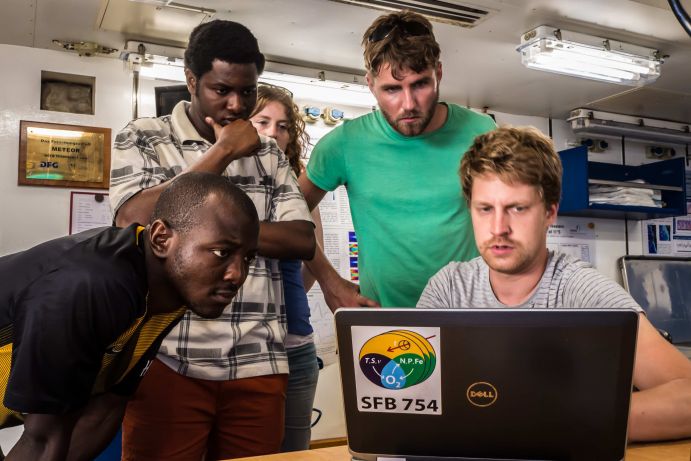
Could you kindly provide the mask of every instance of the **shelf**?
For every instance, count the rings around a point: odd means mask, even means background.
[[[635,166],[588,161],[588,150],[584,145],[559,152],[564,169],[562,183],[562,198],[559,210],[559,215],[604,218],[624,218],[640,220],[686,215],[686,197],[685,164],[683,157]],[[589,186],[595,184],[659,190],[665,207],[650,207],[589,203]],[[633,180],[644,180],[646,184],[631,182]]]
[[[679,186],[669,186],[653,184],[647,184],[633,182],[621,181],[607,180],[589,179],[588,182],[589,185],[605,185],[612,186],[633,188],[653,190],[663,190],[676,191],[678,192],[683,191],[683,188]]]

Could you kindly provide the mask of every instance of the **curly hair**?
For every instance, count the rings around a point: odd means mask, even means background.
[[[255,63],[258,75],[263,72],[265,64],[265,56],[260,52],[257,40],[248,28],[236,22],[223,20],[214,20],[209,22],[198,25],[190,34],[188,46],[184,54],[185,67],[189,69],[198,79],[211,70],[213,61],[217,59],[229,63],[247,64]]]
[[[471,199],[472,186],[474,178],[488,173],[493,174],[505,181],[535,186],[546,206],[559,205],[561,194],[562,164],[551,139],[533,127],[517,127],[505,126],[476,137],[472,145],[462,158],[459,173],[464,196],[469,203]]]
[[[290,138],[284,153],[288,159],[291,167],[298,177],[304,168],[302,157],[304,150],[309,144],[309,136],[305,129],[305,123],[300,114],[299,108],[294,102],[291,95],[284,89],[280,87],[264,84],[259,84],[257,91],[257,103],[250,117],[251,118],[263,110],[270,102],[278,102],[284,107],[288,120],[288,130]]]
[[[436,67],[439,61],[441,52],[440,47],[434,36],[432,25],[424,16],[409,10],[403,10],[378,17],[364,33],[362,41],[364,52],[365,67],[370,74],[376,77],[384,64],[390,64],[393,78],[400,79],[401,74],[407,69],[419,73],[431,67]],[[414,23],[430,32],[420,35],[410,35],[401,30],[401,24]],[[372,41],[371,37],[380,27],[391,27],[391,31],[380,40]]]

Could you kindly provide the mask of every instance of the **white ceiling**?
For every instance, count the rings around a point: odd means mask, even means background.
[[[562,118],[573,108],[584,107],[691,123],[691,40],[673,15],[666,0],[471,0],[472,4],[492,10],[490,16],[472,29],[434,22],[435,33],[441,45],[443,66],[442,99],[479,108],[486,106],[495,111]],[[181,0],[177,3],[215,10],[214,17],[242,22],[254,32],[264,53],[274,60],[309,64],[317,68],[333,68],[362,73],[361,35],[381,11],[325,0]],[[58,49],[51,40],[90,41],[121,50],[128,39],[181,46],[198,17],[184,21],[165,9],[157,11],[153,6],[122,0],[3,0],[0,21],[0,43]],[[521,66],[519,53],[515,52],[521,33],[542,24],[656,48],[668,56],[662,67],[662,76],[651,86],[639,89],[528,70]],[[687,11],[691,12],[691,0],[681,0]]]

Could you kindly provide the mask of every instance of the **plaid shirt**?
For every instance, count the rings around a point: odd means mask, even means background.
[[[283,342],[286,330],[286,319],[281,275],[277,260],[257,256],[249,271],[249,276],[233,301],[218,319],[203,319],[188,310],[178,326],[165,338],[159,351],[158,358],[181,374],[197,378],[216,380],[236,379],[288,372],[287,358]],[[144,118],[132,121],[117,135],[112,153],[110,199],[114,212],[140,190],[152,187],[169,180],[197,161],[212,145],[200,136],[186,115],[187,102],[179,102],[171,115],[158,118]],[[257,155],[232,161],[224,173],[230,181],[245,191],[254,203],[261,221],[312,221],[308,209],[287,159],[272,140],[261,137],[262,145]]]

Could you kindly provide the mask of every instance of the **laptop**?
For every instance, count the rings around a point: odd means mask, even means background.
[[[658,329],[676,346],[691,359],[691,305],[688,301],[691,297],[691,258],[650,256],[625,256],[619,259],[619,264],[625,288],[639,305],[644,309],[650,322]]]
[[[355,459],[368,461],[555,460],[618,461],[624,459],[638,320],[638,313],[629,310],[485,309],[372,309],[348,308],[338,310],[335,316],[349,450]]]

